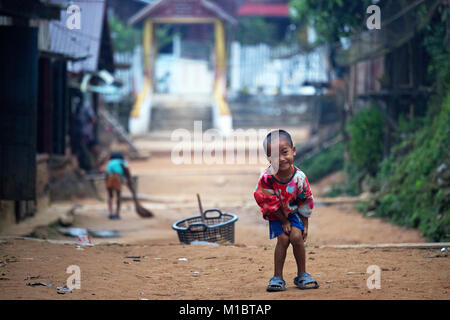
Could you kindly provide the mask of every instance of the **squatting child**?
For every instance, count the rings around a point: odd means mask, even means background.
[[[283,291],[287,288],[283,276],[283,269],[288,247],[292,244],[297,267],[297,275],[294,279],[294,284],[301,289],[311,289],[319,287],[318,283],[306,272],[306,262],[304,242],[307,238],[308,232],[308,219],[311,215],[314,204],[313,196],[306,175],[299,169],[293,165],[296,149],[289,133],[283,130],[276,130],[269,133],[264,140],[264,149],[268,158],[270,165],[261,175],[254,191],[254,196],[262,212],[263,218],[269,221],[269,227],[270,239],[277,238],[274,256],[274,275],[270,280],[266,291]]]

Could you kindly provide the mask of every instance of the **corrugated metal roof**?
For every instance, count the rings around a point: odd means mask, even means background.
[[[281,3],[259,2],[247,2],[242,5],[239,9],[237,13],[240,16],[256,16],[277,17],[289,17],[289,8],[287,3]]]
[[[69,61],[68,66],[68,71],[75,72],[92,72],[97,70],[99,56],[103,23],[105,20],[105,0],[75,0],[71,1],[65,0],[50,0],[51,3],[59,4],[63,5],[67,8],[71,4],[77,5],[80,9],[80,29],[69,29],[66,24],[72,13],[68,13],[66,9],[62,10],[60,21],[49,21],[50,52],[70,56],[74,58],[89,57],[80,61]]]

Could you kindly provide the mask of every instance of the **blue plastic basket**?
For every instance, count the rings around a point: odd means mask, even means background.
[[[217,209],[205,210],[203,214],[204,220],[201,215],[176,221],[173,225],[172,228],[177,231],[180,242],[188,244],[196,240],[198,241],[234,243],[234,228],[235,222],[239,219],[236,215],[228,213],[223,213]]]

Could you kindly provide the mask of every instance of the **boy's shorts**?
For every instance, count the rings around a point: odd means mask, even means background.
[[[106,187],[111,190],[116,190],[120,191],[121,190],[122,180],[120,175],[116,173],[109,173],[111,174],[107,174],[106,181]]]
[[[277,237],[284,232],[281,221],[277,220],[273,221],[269,221],[269,225],[270,239],[276,238]],[[292,227],[295,227],[303,231],[304,231],[304,227],[300,217],[298,213],[291,213],[293,214],[289,214],[288,219],[290,222]]]

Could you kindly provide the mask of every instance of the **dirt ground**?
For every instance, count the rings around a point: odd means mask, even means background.
[[[303,291],[296,288],[292,282],[297,268],[290,247],[284,272],[288,290],[278,293],[269,293],[264,290],[273,273],[273,252],[276,240],[269,240],[267,223],[263,220],[253,198],[253,190],[263,167],[259,165],[187,165],[175,166],[168,157],[160,156],[144,161],[130,162],[132,173],[139,175],[138,192],[150,199],[141,203],[156,214],[153,219],[142,219],[135,214],[132,202],[122,202],[122,220],[107,220],[106,202],[93,199],[78,201],[82,208],[76,212],[73,227],[117,230],[123,236],[112,239],[93,238],[94,246],[80,249],[74,244],[51,243],[44,241],[21,240],[4,237],[15,233],[4,231],[0,243],[0,299],[203,299],[406,299],[450,299],[450,259],[438,249],[382,248],[336,248],[331,246],[342,244],[419,243],[425,241],[417,231],[402,228],[376,218],[365,218],[349,204],[317,206],[312,214],[307,245],[307,270],[320,284],[320,289]],[[201,194],[204,209],[215,208],[238,215],[239,219],[235,225],[235,243],[231,245],[182,245],[171,225],[177,220],[199,215],[195,193]],[[81,289],[65,294],[58,294],[55,286],[64,286],[69,275],[66,270],[69,265],[79,265],[81,273]],[[381,268],[381,289],[368,289],[366,282],[370,275],[366,271],[371,264]],[[311,186],[318,202],[326,184],[319,184]],[[26,285],[33,281],[52,283],[52,287]],[[73,241],[77,239],[51,234],[52,239]],[[69,209],[74,203],[62,202],[54,205]],[[24,280],[31,276],[40,278]]]

